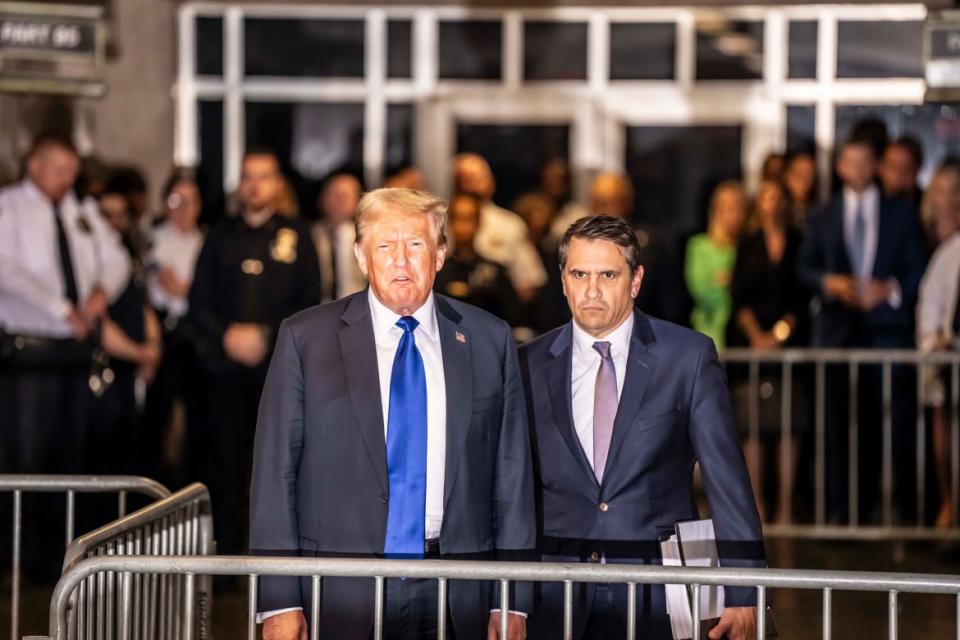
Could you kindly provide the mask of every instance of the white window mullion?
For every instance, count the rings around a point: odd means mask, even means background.
[[[504,85],[511,90],[519,90],[522,84],[524,52],[523,33],[523,21],[522,14],[518,11],[509,11],[504,14],[503,25],[502,63]]]
[[[677,82],[682,89],[689,90],[693,88],[695,80],[696,58],[696,24],[695,15],[692,11],[686,10],[678,13],[676,27],[675,70]]]
[[[387,36],[387,24],[386,13],[379,8],[368,12],[365,27],[365,68],[367,95],[365,100],[363,150],[364,178],[367,186],[373,188],[383,183],[384,163],[386,142],[387,108],[385,97],[387,54],[386,40]]]
[[[191,5],[182,6],[178,14],[179,35],[178,40],[178,71],[175,93],[176,107],[174,129],[174,164],[178,166],[196,166],[200,160],[198,151],[199,143],[197,136],[198,129],[197,124],[197,95],[194,75],[196,67],[195,54],[196,50],[195,13]]]
[[[819,86],[818,97],[816,104],[815,129],[816,156],[820,188],[820,196],[823,200],[829,195],[830,179],[832,168],[833,148],[835,144],[835,104],[832,91],[836,76],[837,40],[837,19],[835,14],[825,10],[820,16],[818,24],[817,57],[817,81]]]
[[[240,7],[229,7],[224,15],[224,61],[225,83],[224,110],[224,189],[227,194],[235,190],[239,182],[242,157],[246,146],[245,137],[245,121],[244,98],[242,85],[244,57],[243,28],[244,15]]]

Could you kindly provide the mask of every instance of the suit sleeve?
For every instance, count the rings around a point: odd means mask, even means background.
[[[218,354],[222,348],[223,338],[228,326],[218,314],[216,307],[217,296],[213,293],[218,284],[217,273],[217,262],[220,244],[220,233],[215,229],[207,237],[197,259],[193,281],[190,288],[188,313],[192,326],[197,330],[201,349],[209,354]]]
[[[824,277],[829,274],[826,266],[821,237],[821,230],[818,223],[819,216],[811,217],[809,231],[801,244],[797,270],[800,282],[811,291],[822,294]]]
[[[296,485],[303,441],[304,401],[302,364],[293,332],[285,321],[281,327],[262,393],[257,423],[251,485],[250,520],[250,545],[252,555],[283,556],[297,555],[299,551],[299,532],[296,505]],[[303,606],[299,579],[295,577],[261,577],[259,608],[260,612]]]
[[[903,265],[903,270],[898,280],[903,298],[904,308],[913,310],[919,295],[920,286],[927,264],[927,258],[920,229],[912,209],[907,208],[904,215],[905,219],[903,244],[904,248]]]
[[[702,348],[691,403],[690,434],[710,504],[721,567],[766,567],[762,538],[762,530],[737,432],[725,377],[714,347],[711,342]],[[752,606],[756,604],[756,590],[749,587],[725,587],[726,606]]]
[[[516,347],[508,326],[503,324],[506,335],[503,357],[503,406],[498,444],[494,488],[495,540],[498,560],[528,560],[532,558],[536,533],[533,470],[526,406]],[[533,583],[514,584],[515,591],[511,600],[511,610],[531,612],[533,601]],[[493,588],[492,608],[499,608],[499,582]]]

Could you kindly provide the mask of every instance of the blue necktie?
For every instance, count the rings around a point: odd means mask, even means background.
[[[858,195],[854,215],[854,223],[851,241],[851,259],[854,276],[859,277],[866,274],[861,273],[864,265],[866,249],[866,222],[863,201],[863,195]]]
[[[396,323],[404,332],[397,349],[392,369],[387,431],[387,466],[389,482],[389,508],[384,553],[392,556],[422,557],[424,553],[425,525],[427,427],[427,394],[423,361],[415,342],[414,331],[419,323],[414,317],[403,316]]]

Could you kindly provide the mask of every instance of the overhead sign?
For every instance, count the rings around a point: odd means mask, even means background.
[[[55,54],[67,53],[93,55],[96,51],[96,20],[75,17],[55,17],[23,15],[0,13],[0,54],[7,55],[19,52],[30,53],[44,52]]]
[[[928,96],[931,100],[950,99],[960,91],[960,11],[943,11],[938,13],[931,13],[927,19],[925,27],[925,74]]]

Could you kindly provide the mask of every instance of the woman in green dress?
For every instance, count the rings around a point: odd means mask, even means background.
[[[746,198],[742,185],[735,181],[726,181],[717,186],[711,197],[708,231],[691,237],[686,247],[685,280],[694,305],[691,315],[691,327],[714,340],[718,350],[724,349],[726,329],[731,314],[732,304],[730,285],[736,254],[737,241],[746,222]]]

